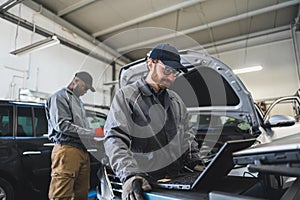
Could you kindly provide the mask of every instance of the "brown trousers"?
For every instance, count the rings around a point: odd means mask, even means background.
[[[49,199],[54,200],[87,200],[90,180],[89,178],[90,174],[90,162],[88,153],[74,147],[66,145],[55,145],[53,149],[51,157],[52,163],[51,180],[49,190]]]

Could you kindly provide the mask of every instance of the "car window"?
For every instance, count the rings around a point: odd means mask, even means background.
[[[212,148],[208,155],[214,155],[222,146],[226,141],[233,140],[240,140],[250,138],[252,137],[250,133],[252,132],[251,125],[247,122],[237,118],[230,116],[222,115],[218,115],[193,113],[189,115],[189,120],[195,131],[195,138],[198,143],[199,148],[200,147],[204,146]]]
[[[90,128],[94,129],[97,128],[104,127],[105,121],[106,121],[105,117],[89,111],[88,113],[87,111],[87,118]]]
[[[32,117],[32,111],[31,107],[17,107],[17,136],[21,136],[22,137],[27,136],[31,137],[34,136],[32,122],[33,124]]]
[[[13,124],[12,126],[13,118],[12,120],[13,114],[13,107],[11,106],[0,106],[0,137],[9,136],[13,136],[13,128],[12,130]]]
[[[43,108],[34,108],[34,126],[36,130],[36,136],[45,136],[47,134],[48,128],[48,124],[45,113],[45,109]]]
[[[198,131],[202,131],[221,130],[230,132],[231,131],[243,133],[248,132],[248,134],[251,130],[250,129],[251,127],[249,123],[239,119],[233,118],[235,117],[225,116],[216,115],[204,114],[200,114],[196,113],[198,114],[190,114],[190,121],[193,126]]]

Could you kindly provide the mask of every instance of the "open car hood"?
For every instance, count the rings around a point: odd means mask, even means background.
[[[198,112],[204,115],[225,115],[249,123],[251,127],[251,131],[258,131],[259,125],[259,118],[255,109],[254,102],[251,95],[239,78],[232,72],[231,68],[212,56],[198,52],[187,50],[180,52],[181,58],[181,63],[188,69],[188,73],[183,73],[179,75],[171,89],[177,92],[181,97],[185,103],[190,113]],[[131,83],[146,75],[148,71],[145,58],[124,66],[121,70],[119,79],[120,87]]]

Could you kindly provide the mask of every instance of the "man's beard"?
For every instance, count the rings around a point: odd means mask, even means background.
[[[81,91],[76,87],[73,88],[73,93],[78,97],[82,96],[83,94],[83,92]]]
[[[153,81],[157,84],[159,88],[163,90],[169,88],[172,84],[172,82],[165,78],[163,78],[159,79],[158,77],[157,68],[154,69],[156,70],[152,73],[151,77]]]

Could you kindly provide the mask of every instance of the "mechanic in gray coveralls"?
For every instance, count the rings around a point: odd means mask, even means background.
[[[200,159],[198,146],[194,138],[194,134],[189,122],[186,108],[180,97],[174,91],[167,89],[172,85],[180,71],[186,72],[187,70],[180,62],[180,56],[176,48],[167,44],[157,44],[152,50],[146,62],[149,71],[146,77],[144,77],[133,83],[119,89],[114,98],[107,119],[105,126],[105,150],[113,170],[123,183],[122,190],[122,199],[131,200],[135,199],[140,200],[144,199],[142,191],[152,190],[150,184],[152,180],[173,176],[179,173],[185,165],[193,169]]]

